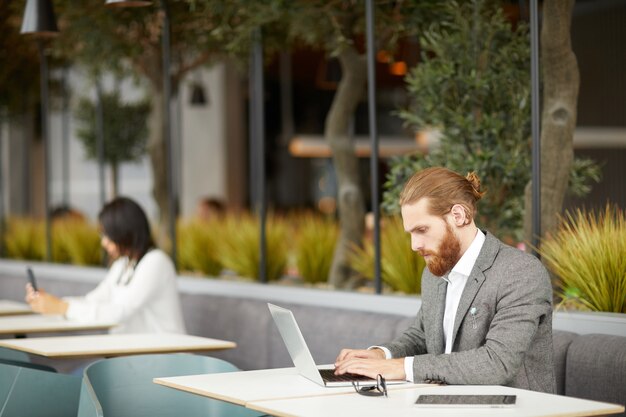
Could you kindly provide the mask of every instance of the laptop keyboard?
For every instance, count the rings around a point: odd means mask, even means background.
[[[372,381],[372,378],[366,376],[354,374],[349,373],[341,375],[334,375],[334,369],[318,369],[324,381],[331,382],[339,382],[362,381]]]

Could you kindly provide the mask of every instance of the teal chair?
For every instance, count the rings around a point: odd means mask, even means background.
[[[239,370],[233,365],[217,358],[187,354],[153,354],[104,359],[91,364],[85,369],[84,379],[92,388],[102,409],[104,417],[168,417],[172,416],[199,417],[249,417],[262,415],[243,407],[166,387],[154,383],[153,378],[213,373],[231,372]]]
[[[30,362],[30,358],[28,354],[24,352],[4,347],[0,347],[0,360],[7,360],[23,362]]]
[[[92,387],[87,378],[83,378],[81,387],[79,404],[78,409],[78,413],[77,417],[103,417],[103,412],[100,404],[95,394]]]
[[[6,364],[0,364],[0,416],[5,417],[61,417],[76,416],[79,400],[81,385],[81,381],[79,377]]]
[[[56,372],[56,369],[50,366],[41,364],[36,364],[31,362],[28,354],[27,353],[11,349],[10,348],[0,347],[0,364],[4,364],[25,367],[51,372]]]

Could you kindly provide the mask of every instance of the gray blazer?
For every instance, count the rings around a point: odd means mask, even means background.
[[[447,282],[425,269],[422,278],[422,305],[413,324],[400,336],[390,343],[381,345],[388,348],[395,359],[414,355],[414,381],[444,381],[450,384],[489,385],[502,385],[551,393],[556,391],[553,363],[552,330],[552,288],[548,273],[539,260],[533,256],[506,245],[487,232],[486,239],[464,289],[455,318],[452,341],[452,354],[444,354],[443,321]]]

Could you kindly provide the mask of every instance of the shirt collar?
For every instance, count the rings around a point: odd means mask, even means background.
[[[452,269],[451,272],[454,272],[469,277],[476,261],[479,255],[481,249],[485,241],[485,234],[478,228],[475,238],[460,259]]]

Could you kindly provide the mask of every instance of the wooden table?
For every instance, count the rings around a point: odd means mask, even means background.
[[[22,303],[16,301],[8,300],[0,300],[0,316],[9,316],[18,315],[33,314],[32,310],[28,304]]]
[[[161,385],[245,406],[251,409],[276,416],[324,417],[332,415],[367,417],[379,417],[383,415],[414,417],[418,415],[440,417],[455,417],[460,415],[472,417],[492,416],[525,417],[567,417],[605,415],[623,412],[624,406],[500,386],[440,386],[424,384],[391,385],[388,397],[368,397],[357,394],[352,388],[328,388],[322,387],[300,376],[294,368],[276,369],[218,374],[155,378],[154,382]],[[517,404],[511,408],[424,408],[413,405],[419,394],[501,394],[517,396]]]
[[[19,335],[54,332],[69,332],[91,330],[107,330],[115,326],[117,323],[102,321],[86,322],[69,320],[60,315],[47,315],[31,314],[33,315],[0,317],[0,335]]]
[[[181,334],[162,333],[158,334],[153,333],[149,334],[111,334],[53,337],[41,337],[25,339],[12,339],[0,340],[0,346],[50,358],[62,358],[73,359],[78,358],[122,356],[136,354],[157,353],[190,352],[230,349],[236,347],[235,342]]]

